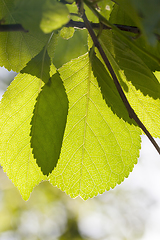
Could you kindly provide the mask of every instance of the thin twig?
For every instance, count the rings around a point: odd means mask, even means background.
[[[85,11],[83,9],[82,18],[87,29],[93,41],[95,46],[96,46],[108,69],[112,77],[116,87],[123,102],[128,112],[130,118],[135,120],[135,121],[138,125],[143,131],[147,136],[154,146],[160,155],[160,148],[154,139],[141,121],[138,117],[133,109],[129,103],[119,82],[115,73],[104,51],[93,30],[91,25],[86,16]]]

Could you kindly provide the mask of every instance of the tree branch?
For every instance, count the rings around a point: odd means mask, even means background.
[[[124,25],[114,24],[114,26],[115,26],[119,29],[123,31],[132,32],[132,33],[139,34],[140,32],[140,31],[137,27],[133,26],[128,26]],[[84,23],[84,22],[70,20],[65,26],[66,27],[72,27],[82,29],[86,28],[85,24]],[[93,30],[94,29],[98,29],[100,28],[100,24],[98,23],[90,23]],[[102,23],[102,28],[105,29],[111,29],[111,27],[107,26]]]
[[[18,31],[29,32],[23,28],[21,24],[5,24],[1,25],[0,23],[0,32],[5,32]]]
[[[109,61],[103,49],[94,32],[91,25],[86,16],[85,11],[83,8],[82,18],[87,29],[92,39],[95,46],[99,51],[99,52],[105,63],[112,77],[116,87],[123,102],[128,112],[130,118],[135,120],[135,121],[138,125],[143,131],[147,136],[154,146],[160,155],[160,148],[154,139],[141,121],[138,117],[128,101],[118,80],[118,79]]]
[[[18,31],[29,32],[23,28],[21,24],[5,24],[1,25],[0,23],[0,32]],[[116,27],[123,31],[131,32],[137,34],[141,33],[140,32],[140,31],[137,27],[133,26],[129,26],[123,25],[115,24]],[[73,21],[72,19],[64,26],[67,27],[72,27],[80,29],[82,29],[86,28],[84,22],[77,21]],[[100,24],[98,23],[91,23],[92,28],[94,29],[98,29],[100,28]],[[102,24],[103,29],[110,29],[112,28],[107,26],[103,24]]]

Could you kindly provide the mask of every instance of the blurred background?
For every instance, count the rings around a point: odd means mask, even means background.
[[[0,167],[0,240],[61,240],[78,240],[82,239],[89,240],[93,239],[102,240],[148,240],[152,239],[156,240],[160,240],[160,230],[159,226],[160,220],[160,157],[148,139],[143,134],[142,139],[142,147],[140,156],[137,166],[136,164],[133,171],[129,176],[121,185],[116,186],[116,188],[94,198],[84,201],[80,198],[72,199],[63,192],[55,187],[51,186],[49,182],[43,182],[36,187],[31,195],[30,199],[26,203],[21,197],[20,193],[8,178]],[[0,99],[15,75],[15,72],[9,72],[3,68],[0,68]],[[160,145],[160,139],[156,140]]]

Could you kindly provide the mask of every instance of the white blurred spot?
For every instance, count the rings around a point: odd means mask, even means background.
[[[111,10],[109,5],[106,5],[105,9],[109,11]]]

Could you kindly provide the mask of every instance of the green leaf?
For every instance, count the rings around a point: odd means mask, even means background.
[[[46,52],[46,48],[44,48],[39,54],[29,61],[26,67],[21,70],[21,73],[27,73],[33,75],[31,76],[35,76],[40,79],[45,83],[47,83],[49,81],[50,75],[49,73],[50,71],[51,60],[50,59],[47,50]]]
[[[104,99],[105,99],[106,103],[119,118],[122,118],[129,123],[134,124],[135,124],[133,120],[130,119],[128,112],[119,94],[111,77],[102,63],[96,56],[94,52],[92,52],[90,53],[90,57],[92,64],[92,69],[93,73],[96,78],[102,94]]]
[[[160,110],[160,85],[159,81],[145,64],[142,59],[133,52],[127,44],[122,42],[119,37],[107,31],[103,31],[100,37],[100,42],[105,52],[108,57],[111,64],[131,105],[137,114],[140,119],[146,127],[154,137],[160,137],[160,120],[157,114]],[[96,54],[99,56],[99,53]]]
[[[135,164],[139,155],[140,143],[140,135],[141,131],[135,125],[131,125],[121,119],[118,118],[106,104],[102,96],[101,91],[91,70],[91,65],[88,54],[86,54],[66,64],[59,70],[62,77],[69,101],[69,110],[64,138],[61,151],[60,158],[56,167],[49,177],[51,183],[67,193],[72,197],[80,196],[84,199],[94,196],[116,186],[116,184],[120,184],[129,174],[132,170]]]
[[[46,0],[42,10],[43,11],[42,15],[42,19],[40,23],[40,27],[43,31],[44,33],[48,33],[52,32],[52,31],[60,28],[68,22],[70,18],[68,9],[65,4],[63,4],[55,0]]]
[[[159,70],[160,70],[160,63],[159,65],[160,59],[160,42],[158,42],[156,47],[151,46],[147,43],[145,38],[142,34],[139,36],[132,34],[127,33],[128,36],[129,34],[129,38],[124,37],[124,35],[121,30],[121,34],[122,35],[118,34],[118,38],[119,36],[123,42],[130,46],[130,49],[143,60],[143,61],[152,71]],[[112,12],[110,16],[110,22],[124,25],[129,26],[136,26],[136,25],[126,12],[120,6],[115,4]]]
[[[160,1],[158,0],[152,0],[154,1],[146,0],[140,0],[142,1],[136,0],[116,0],[116,1],[132,19],[137,25],[145,36],[147,40],[150,45],[155,45],[156,43],[156,38],[155,33],[160,33],[160,13],[159,15],[160,9]]]
[[[36,18],[38,13],[39,7],[38,7],[42,1],[38,0],[39,1],[21,1],[17,3],[17,9],[19,5],[19,12],[14,5],[15,1],[11,0],[0,1],[0,19],[4,19],[6,24],[10,24],[21,23],[25,29],[30,31],[26,33],[22,32],[1,32],[0,43],[1,48],[0,49],[0,66],[5,66],[8,70],[12,70],[18,72],[25,67],[26,63],[32,58],[40,52],[48,40],[49,37],[41,31],[38,25]],[[30,18],[29,14],[32,10],[33,8],[35,19]],[[35,2],[35,7],[32,6]],[[37,11],[34,11],[36,7]],[[25,10],[24,12],[24,8],[26,8]]]
[[[43,84],[41,80],[37,79],[37,78],[27,74],[18,74],[14,81],[11,84],[6,91],[0,104],[0,116],[1,114],[0,123],[0,147],[1,157],[0,162],[8,176],[19,190],[24,200],[28,199],[34,187],[40,182],[46,178],[42,173],[35,160],[33,156],[31,147],[30,146],[30,123],[33,113],[34,105],[35,105],[37,96]]]
[[[67,40],[61,37],[59,33],[57,36],[57,40],[56,37],[52,38],[48,46],[48,51],[49,55],[52,59],[53,64],[58,68],[59,68],[65,63],[69,62],[69,61],[82,55],[88,51],[87,40],[87,38],[88,34],[86,29],[84,30],[75,30],[73,37]]]
[[[33,153],[39,166],[44,174],[47,175],[52,172],[56,165],[59,158],[66,123],[68,111],[68,101],[66,93],[61,79],[58,73],[57,73],[52,76],[49,82],[45,84],[37,98],[37,102],[35,106],[34,113],[31,124],[32,125],[31,132],[31,145],[33,149]]]

